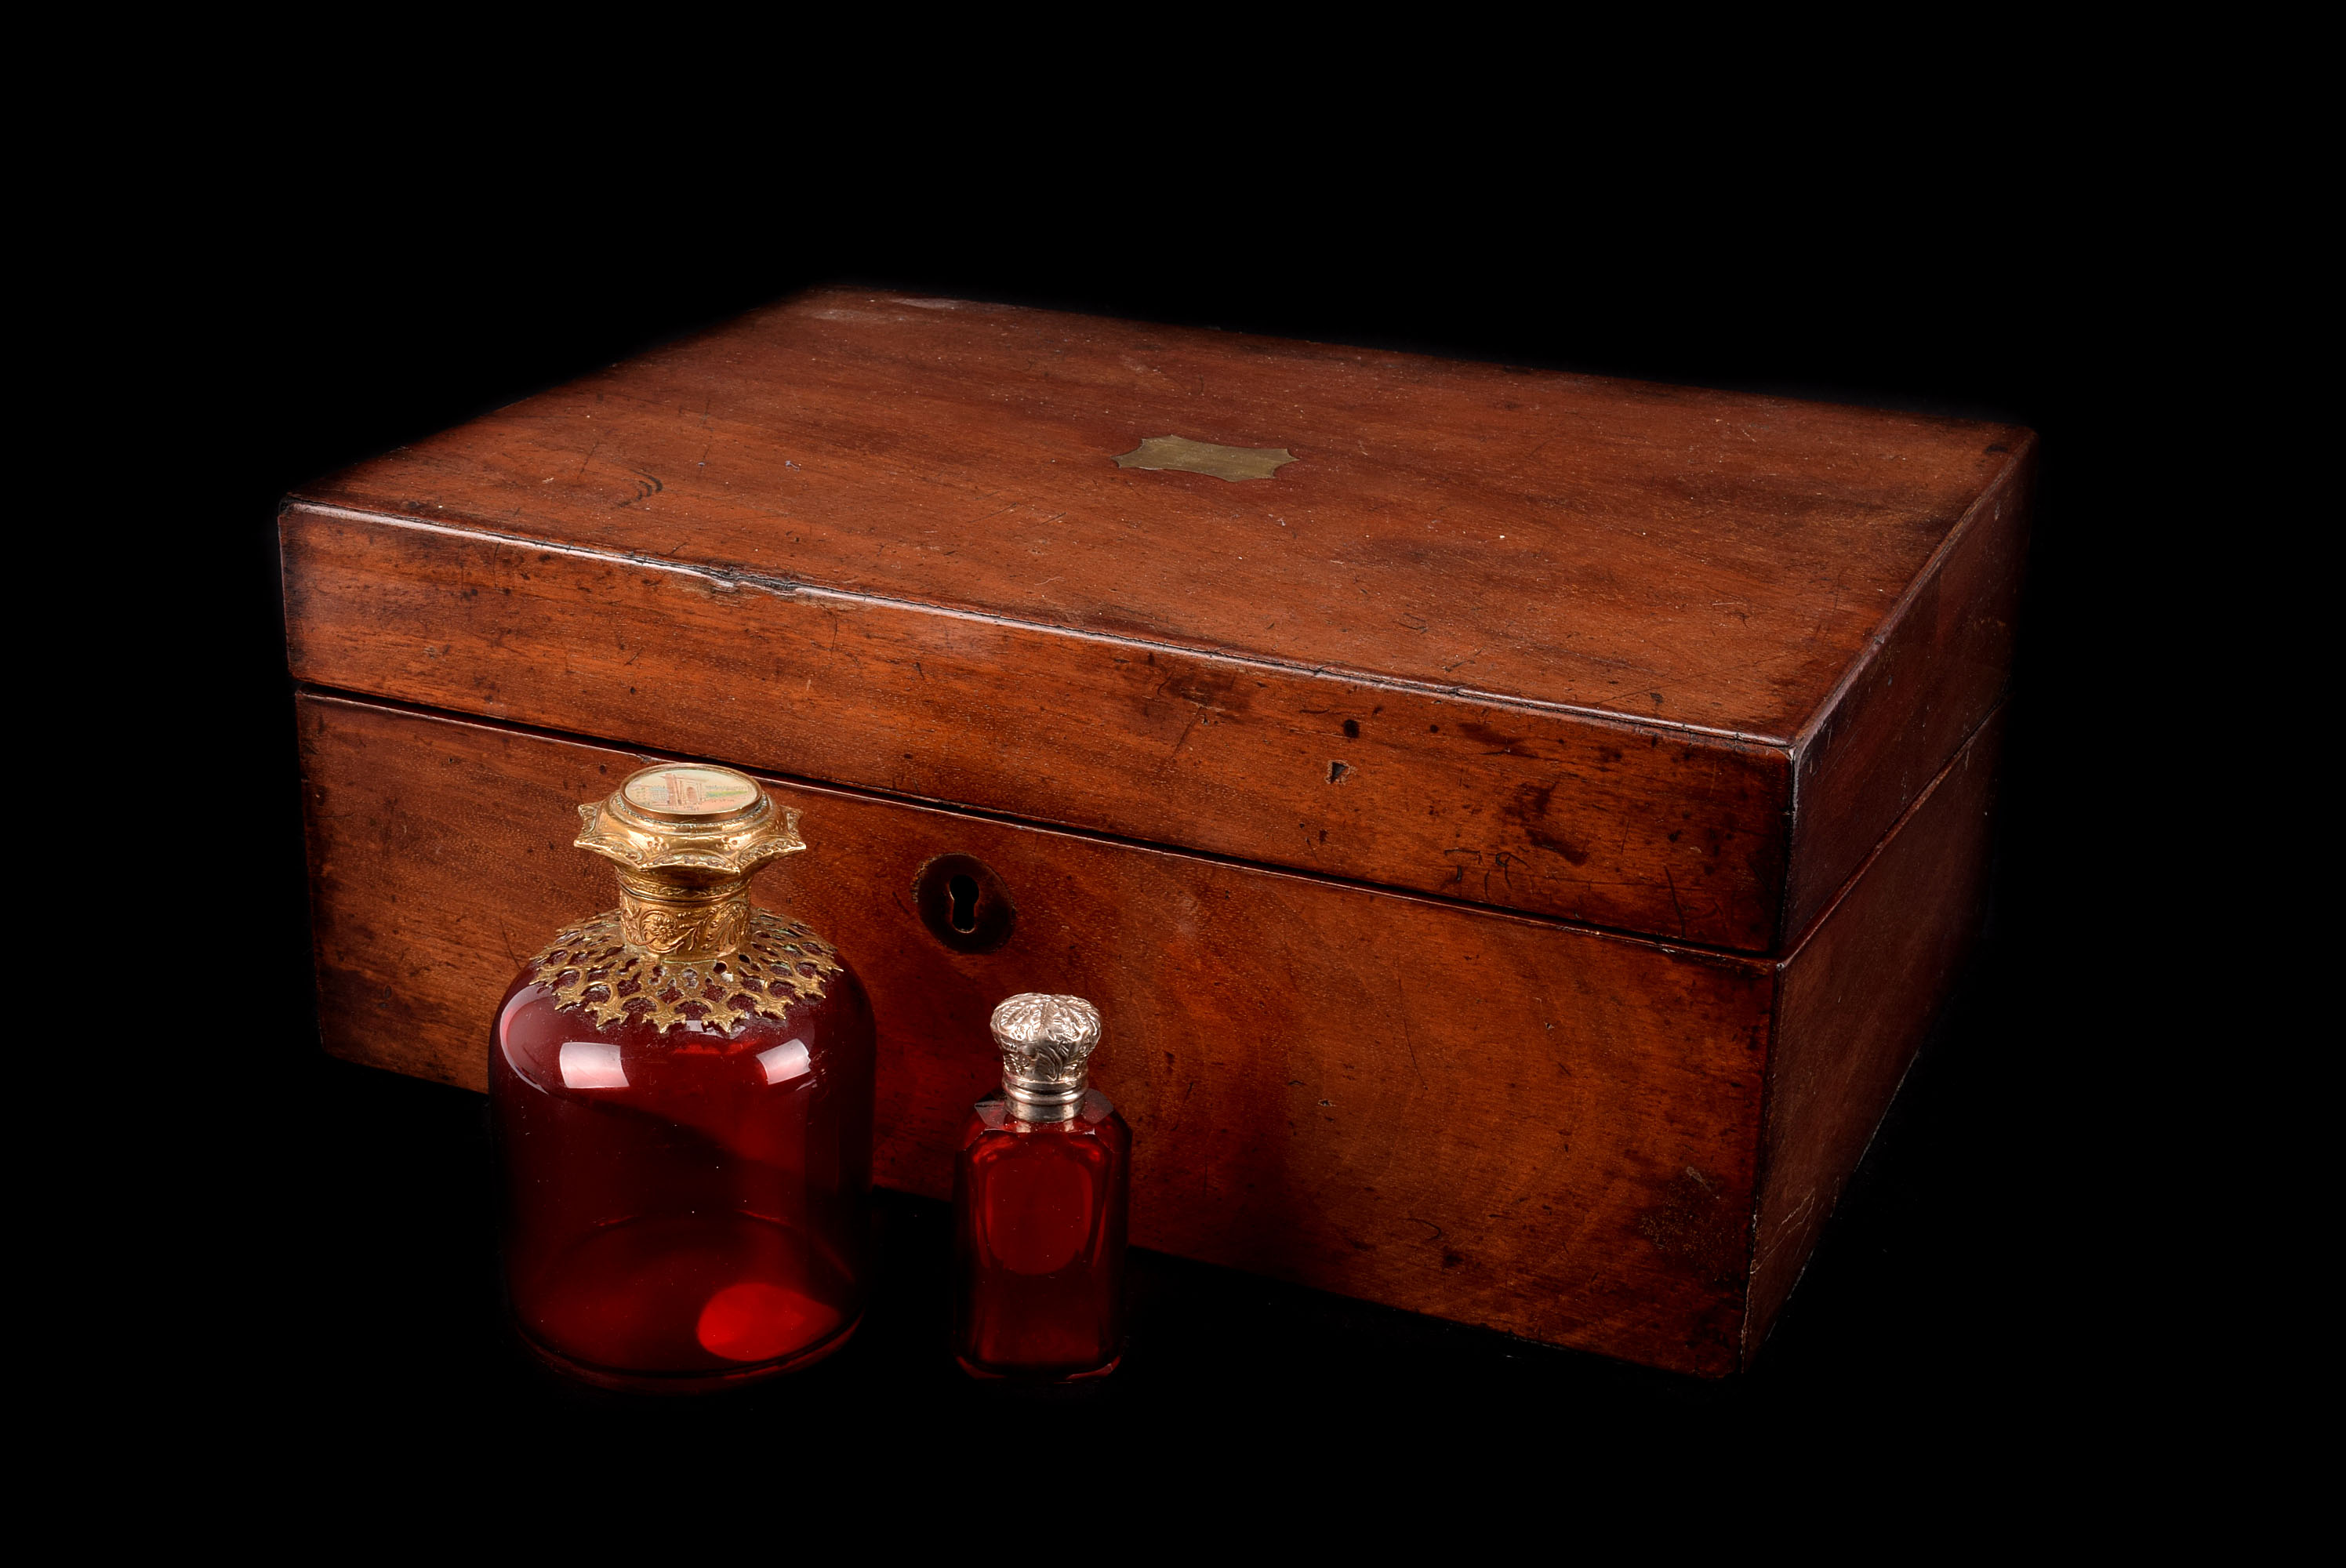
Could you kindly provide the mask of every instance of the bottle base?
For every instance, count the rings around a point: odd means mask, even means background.
[[[861,1324],[861,1313],[821,1342],[771,1361],[706,1372],[651,1373],[626,1371],[576,1360],[544,1345],[515,1320],[513,1332],[540,1362],[566,1378],[604,1390],[627,1393],[692,1395],[719,1392],[780,1377],[807,1369],[844,1347]]]
[[[965,1374],[978,1380],[1058,1386],[1086,1383],[1104,1379],[1116,1370],[1121,1360],[1121,1354],[1097,1368],[1073,1372],[1032,1372],[1010,1371],[984,1367],[956,1354],[955,1362]]]

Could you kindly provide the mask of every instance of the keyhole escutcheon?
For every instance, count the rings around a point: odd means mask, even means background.
[[[1015,908],[1005,886],[994,871],[973,856],[948,853],[933,858],[920,868],[913,883],[914,907],[923,925],[936,940],[952,951],[973,954],[994,952],[1007,942],[1015,921]]]

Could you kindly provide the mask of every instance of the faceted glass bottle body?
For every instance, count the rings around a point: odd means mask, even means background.
[[[1105,1095],[1086,1089],[1073,1119],[1025,1122],[1007,1097],[980,1102],[963,1127],[954,1176],[955,1350],[964,1369],[981,1376],[1056,1380],[1103,1374],[1114,1369],[1124,1344],[1123,1281],[1131,1141],[1129,1128]]]
[[[527,968],[508,991],[492,1034],[490,1092],[504,1177],[505,1268],[512,1307],[525,1339],[562,1370],[607,1387],[686,1390],[744,1381],[803,1366],[843,1343],[862,1315],[870,1268],[867,1234],[875,1061],[872,1014],[860,983],[842,966],[819,996],[794,999],[780,1021],[755,1013],[724,1032],[687,1021],[664,1030],[625,1020],[597,1028],[590,1013],[562,1008]]]

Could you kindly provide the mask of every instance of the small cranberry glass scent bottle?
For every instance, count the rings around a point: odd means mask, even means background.
[[[583,806],[576,846],[617,861],[620,908],[563,931],[515,979],[495,1018],[491,1045],[492,1112],[502,1168],[504,1264],[513,1311],[525,1341],[556,1368],[604,1387],[685,1391],[721,1387],[801,1368],[841,1346],[857,1324],[865,1298],[875,1055],[872,1015],[862,990],[835,949],[800,923],[750,906],[750,876],[774,858],[804,849],[796,819],[742,773],[681,764],[638,771],[605,801]]]
[[[1072,995],[1021,994],[998,1005],[991,1027],[1005,1067],[1001,1095],[977,1104],[962,1129],[954,1181],[955,1347],[962,1368],[976,1376],[1063,1381],[1101,1376],[1115,1369],[1123,1346],[1123,1278],[1131,1145],[1130,1129],[1107,1098],[1088,1085],[1086,1062],[1101,1036],[1100,1014],[1087,1001]]]

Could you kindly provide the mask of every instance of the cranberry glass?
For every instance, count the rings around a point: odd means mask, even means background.
[[[792,1369],[837,1349],[858,1324],[864,1299],[875,1060],[872,1016],[863,992],[840,954],[804,926],[753,908],[750,879],[764,864],[805,849],[796,820],[746,774],[704,763],[658,763],[630,775],[606,801],[583,805],[576,846],[615,862],[621,907],[564,931],[510,985],[492,1027],[489,1083],[503,1177],[505,1281],[517,1327],[530,1346],[558,1369],[601,1385],[668,1391],[712,1388]]]
[[[504,1168],[505,1270],[514,1314],[532,1348],[566,1371],[607,1386],[692,1389],[787,1370],[837,1348],[856,1325],[864,1299],[874,1072],[873,1027],[866,998],[851,972],[833,975],[825,995],[794,1004],[780,1022],[755,1013],[725,1033],[688,1022],[662,1030],[627,1022],[597,1028],[524,972],[498,1013],[491,1057],[491,1098]]]
[[[1005,1097],[980,1102],[963,1127],[955,1169],[955,1349],[963,1369],[981,1377],[1072,1380],[1112,1371],[1120,1355],[1124,1338],[1122,1280],[1129,1183],[1131,1132],[1106,1096],[1087,1088],[1068,1120],[1026,1121]]]

